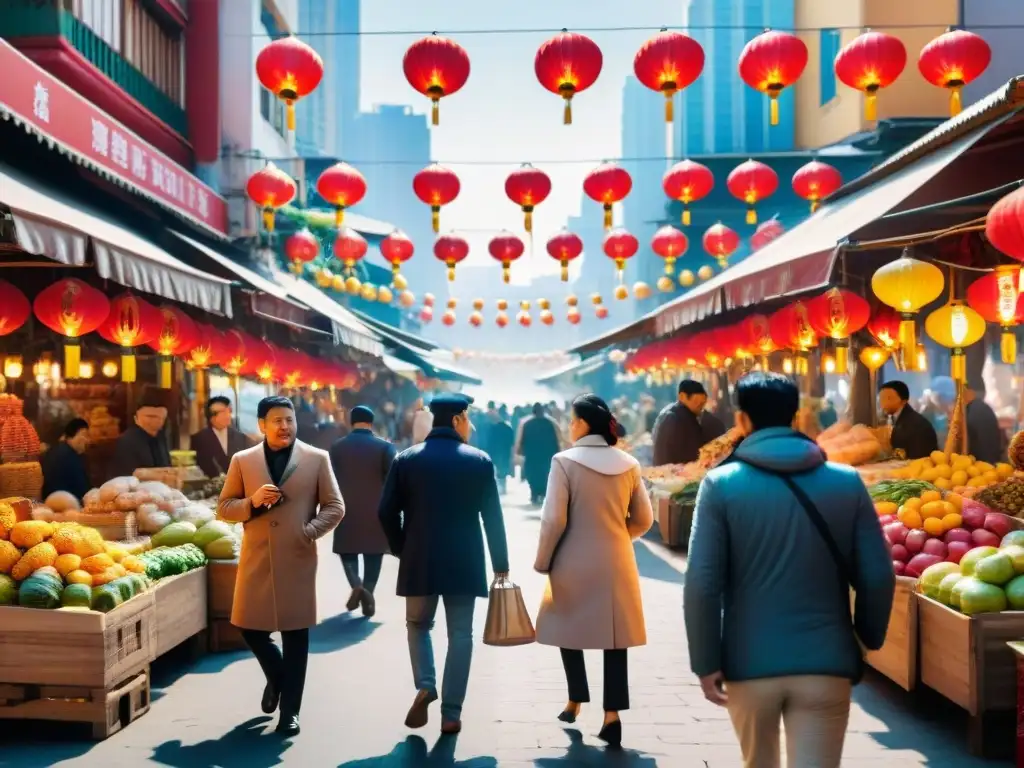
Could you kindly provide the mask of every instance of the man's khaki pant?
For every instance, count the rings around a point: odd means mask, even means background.
[[[848,679],[824,676],[791,676],[727,683],[728,710],[741,746],[745,768],[777,768],[781,767],[780,744],[780,721],[785,727],[787,768],[839,768],[850,709],[851,684]]]

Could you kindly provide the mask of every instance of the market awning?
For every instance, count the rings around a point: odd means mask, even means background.
[[[249,287],[279,299],[286,299],[288,294],[283,287],[223,254],[188,236],[174,230],[170,230],[173,235],[204,256],[210,259],[229,272],[235,275]]]
[[[386,352],[379,335],[363,323],[348,310],[326,295],[316,287],[304,281],[281,272],[275,274],[275,281],[285,288],[288,296],[308,306],[331,321],[335,336],[337,342],[380,358]]]
[[[439,349],[440,345],[416,335],[391,326],[386,323],[357,310],[348,310],[365,324],[376,331],[385,333],[405,343],[426,351],[431,351]]]
[[[535,378],[535,382],[539,384],[550,382],[563,376],[572,375],[584,375],[599,369],[608,361],[604,353],[587,358],[577,358],[551,372]]]
[[[414,360],[428,377],[444,381],[473,385],[482,385],[482,380],[472,372],[457,366],[450,361],[436,354],[420,352],[407,347],[403,349],[396,349],[395,354],[404,359]]]
[[[97,274],[124,286],[196,307],[208,312],[228,317],[232,316],[230,282],[189,266],[150,241],[134,233],[88,205],[71,199],[30,179],[7,167],[0,165],[0,202],[11,210],[18,243],[26,252],[72,266],[84,266],[87,261],[88,242],[92,244]]]
[[[382,360],[385,366],[394,373],[409,379],[415,381],[421,369],[415,364],[408,362],[389,354],[384,354]]]

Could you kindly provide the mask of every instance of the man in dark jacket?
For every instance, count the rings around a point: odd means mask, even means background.
[[[983,385],[976,385],[977,387],[968,386],[964,392],[966,424],[968,438],[967,449],[977,460],[995,464],[1004,460],[1006,453],[1006,438],[993,409],[984,400],[985,391]]]
[[[684,610],[691,665],[709,702],[727,707],[747,765],[779,765],[780,725],[784,712],[789,759],[801,765],[840,766],[853,682],[858,679],[863,665],[858,639],[870,651],[881,647],[885,639],[895,587],[890,555],[869,496],[855,469],[828,463],[818,445],[790,427],[800,405],[798,388],[778,374],[753,373],[737,383],[738,425],[746,435],[729,461],[708,473],[700,486],[688,551],[688,565],[684,589]],[[856,592],[852,627],[850,609],[850,587]]]
[[[704,412],[708,397],[704,386],[699,382],[687,379],[680,382],[678,389],[678,400],[661,411],[654,426],[653,437],[653,465],[658,466],[669,464],[684,464],[696,461],[702,446],[724,434],[725,426],[718,418]]]
[[[910,394],[908,386],[902,381],[894,380],[884,383],[880,388],[878,397],[880,409],[892,420],[892,428],[890,440],[893,450],[902,450],[907,459],[913,460],[927,457],[938,448],[937,434],[933,425],[927,418],[919,413],[909,404]]]
[[[232,426],[233,417],[230,399],[223,396],[216,396],[209,399],[205,409],[208,424],[206,428],[191,436],[190,447],[196,454],[196,463],[206,476],[211,478],[226,474],[232,456],[241,451],[251,447],[252,443],[246,435]]]
[[[461,713],[468,683],[473,645],[472,623],[476,598],[487,596],[486,561],[481,525],[482,520],[495,578],[508,574],[507,542],[493,464],[483,452],[466,445],[472,428],[466,411],[473,400],[461,395],[439,395],[429,403],[435,424],[425,441],[402,452],[395,460],[386,481],[379,514],[392,552],[400,558],[397,594],[406,598],[409,648],[417,694],[405,720],[408,728],[420,728],[428,722],[428,706],[438,698],[430,632],[439,600],[443,599],[448,641],[441,706],[442,733],[452,734],[461,731]]]
[[[384,554],[389,552],[388,543],[378,516],[378,511],[384,484],[396,454],[395,446],[373,434],[374,413],[369,407],[360,405],[353,408],[350,414],[352,431],[332,445],[329,452],[332,466],[346,507],[346,517],[334,532],[333,551],[339,555],[352,591],[345,607],[351,612],[361,605],[364,616],[371,617],[375,614],[374,590],[380,574]],[[363,558],[363,576],[359,574],[359,556]]]
[[[512,454],[515,440],[515,433],[510,423],[507,408],[503,405],[494,412],[493,421],[489,428],[488,447],[487,451],[494,465],[500,492],[505,494],[507,487],[507,478],[513,474]]]
[[[523,456],[523,477],[529,485],[532,504],[542,504],[545,495],[547,480],[550,471],[552,458],[561,448],[561,435],[557,422],[546,413],[543,404],[535,403],[532,410],[532,415],[520,423],[516,444],[515,454]]]
[[[117,439],[112,460],[108,470],[108,476],[112,478],[132,475],[136,469],[149,468],[165,468],[171,466],[170,454],[164,428],[169,410],[164,406],[144,399],[134,414],[134,423]]]

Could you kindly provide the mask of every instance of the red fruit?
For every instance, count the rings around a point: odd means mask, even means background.
[[[878,517],[879,523],[882,528],[889,524],[897,521],[897,517],[894,515],[883,515]]]
[[[972,532],[972,540],[975,547],[986,546],[999,547],[1001,541],[1001,537],[989,531],[980,528]]]
[[[947,545],[956,542],[965,542],[971,545],[972,541],[971,532],[963,528],[953,528],[945,534],[944,540]]]
[[[892,563],[895,575],[900,576],[904,575],[906,570],[906,564],[903,562],[894,560]]]
[[[1001,539],[1009,533],[1012,529],[1009,519],[1005,514],[991,512],[985,515],[983,526],[986,530],[991,532]]]
[[[926,554],[930,554],[945,559],[947,555],[947,546],[942,540],[935,538],[929,538],[924,544],[922,551]]]
[[[910,554],[905,546],[901,544],[893,544],[891,547],[891,554],[892,560],[904,563],[910,558]]]
[[[964,555],[973,548],[971,543],[960,540],[956,540],[948,543],[946,561],[958,564]]]
[[[903,544],[910,530],[901,522],[894,522],[885,526],[883,531],[888,541],[892,544]]]
[[[908,551],[912,554],[916,554],[923,551],[924,545],[929,539],[929,535],[923,530],[917,529],[909,531],[905,539],[904,543]]]
[[[943,561],[943,559],[936,556],[923,553],[919,553],[912,558],[907,564],[905,573],[909,576],[919,578],[924,571],[932,565]]]
[[[972,530],[984,527],[985,516],[992,510],[979,502],[969,499],[964,499],[962,503],[962,511],[961,511],[963,527]]]

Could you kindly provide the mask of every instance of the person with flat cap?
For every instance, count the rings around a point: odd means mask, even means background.
[[[487,597],[486,559],[481,528],[481,518],[495,578],[507,575],[509,567],[506,535],[493,464],[485,453],[468,445],[471,427],[468,411],[473,399],[462,395],[445,394],[434,397],[430,404],[434,427],[423,442],[397,455],[385,484],[379,515],[392,552],[400,559],[397,594],[405,598],[409,649],[417,694],[404,722],[408,728],[420,728],[427,724],[429,705],[438,698],[432,643],[430,633],[439,601],[444,603],[448,642],[441,693],[441,733],[452,734],[461,731],[461,712],[467,689],[473,648],[473,620],[476,598]]]
[[[345,607],[351,612],[361,606],[363,616],[372,617],[375,612],[374,591],[381,571],[383,556],[389,552],[388,542],[378,516],[378,510],[385,481],[396,454],[395,446],[373,433],[374,413],[368,406],[358,405],[350,411],[351,433],[333,443],[329,452],[332,467],[346,506],[346,516],[334,532],[333,551],[340,556],[344,572],[352,590]],[[359,558],[363,560],[363,574],[360,578]]]
[[[890,441],[893,451],[901,450],[907,459],[913,460],[927,457],[938,448],[937,432],[931,422],[910,405],[910,389],[903,381],[893,380],[885,383],[880,387],[878,397],[879,407],[890,420],[892,427]]]

